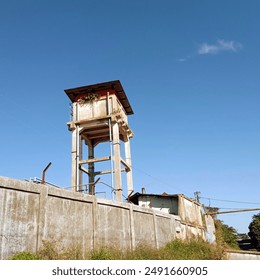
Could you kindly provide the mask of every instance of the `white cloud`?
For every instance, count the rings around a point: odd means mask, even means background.
[[[237,52],[238,51],[241,49],[242,49],[242,44],[237,42],[232,41],[218,40],[216,44],[211,45],[207,43],[204,43],[199,46],[198,51],[197,51],[199,55],[212,54],[216,54],[220,52],[227,51]]]
[[[203,43],[199,45],[196,51],[191,54],[180,58],[176,60],[179,62],[185,62],[192,58],[193,57],[198,55],[217,54],[221,52],[229,51],[230,52],[237,52],[243,48],[243,46],[241,43],[230,40],[229,41],[220,39],[214,44]]]
[[[180,62],[184,62],[191,58],[191,56],[185,56],[187,57],[179,58],[178,61]]]

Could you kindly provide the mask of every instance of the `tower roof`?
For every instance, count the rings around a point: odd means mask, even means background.
[[[126,95],[120,81],[118,80],[114,80],[116,81],[111,81],[97,84],[80,87],[69,89],[64,90],[72,102],[75,102],[75,100],[78,95],[95,93],[100,92],[106,91],[113,90],[117,97],[121,103],[127,114],[128,115],[130,115],[134,113]]]

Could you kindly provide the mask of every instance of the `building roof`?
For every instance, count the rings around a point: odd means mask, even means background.
[[[120,81],[118,80],[114,80],[116,81],[112,81],[96,84],[74,88],[64,90],[73,103],[78,95],[94,93],[96,92],[108,90],[114,90],[117,97],[121,103],[127,114],[128,115],[130,115],[134,113],[126,95]]]
[[[129,197],[129,201],[130,201],[135,204],[138,204],[138,198],[141,197],[149,196],[150,197],[170,198],[177,198],[182,197],[198,205],[200,205],[200,203],[199,203],[193,199],[186,196],[182,194],[168,194],[165,192],[161,194],[149,194],[136,192],[136,193]]]
[[[136,193],[129,197],[129,201],[133,202],[134,204],[138,204],[138,198],[141,197],[148,197],[146,196],[153,197],[170,198],[178,198],[179,195],[177,194],[172,194],[170,195],[164,192],[163,194],[148,194],[144,193],[144,194],[137,192]]]

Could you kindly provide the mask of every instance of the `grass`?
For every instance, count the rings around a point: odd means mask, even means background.
[[[62,251],[58,250],[58,245],[54,242],[45,241],[42,248],[36,255],[28,252],[22,252],[15,255],[10,259],[17,260],[31,260],[35,259],[48,260],[214,260],[225,259],[224,250],[222,246],[210,244],[202,240],[193,240],[187,241],[175,240],[158,249],[151,247],[140,245],[133,250],[122,251],[113,247],[103,247],[97,250],[86,252],[82,252],[80,246],[72,246]]]
[[[9,259],[13,260],[38,260],[42,259],[37,255],[26,251],[18,253]]]

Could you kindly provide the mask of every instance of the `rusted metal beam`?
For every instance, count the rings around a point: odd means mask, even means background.
[[[208,215],[213,215],[224,214],[235,213],[242,212],[255,211],[259,211],[260,209],[260,208],[247,208],[249,209],[234,210],[227,211],[209,212],[205,214]]]
[[[99,182],[101,178],[98,178],[96,181],[90,184],[91,192],[90,191],[91,195],[95,195],[95,185]]]
[[[80,170],[87,174],[88,175],[90,175],[89,171],[83,167],[81,166],[80,165]]]
[[[45,184],[45,174],[47,170],[50,166],[52,164],[50,161],[49,163],[45,168],[42,173],[42,182],[40,183]]]
[[[134,191],[133,189],[129,194],[127,198],[128,202],[130,202],[130,198]]]

